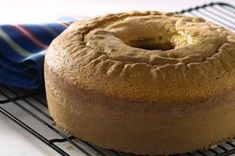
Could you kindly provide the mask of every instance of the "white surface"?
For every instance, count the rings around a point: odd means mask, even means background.
[[[53,19],[58,17],[70,15],[84,15],[90,17],[106,13],[113,12],[125,11],[134,10],[153,10],[170,11],[174,11],[179,10],[198,5],[211,2],[207,0],[143,0],[78,0],[42,0],[38,1],[30,0],[0,0],[1,3],[0,8],[0,14],[1,16],[0,23],[30,23],[46,21],[49,19]],[[28,133],[28,132],[23,131],[23,129],[19,127],[0,113],[0,156],[50,156],[57,155],[47,147]],[[229,3],[235,5],[235,0],[220,0]]]
[[[36,138],[17,125],[2,114],[0,112],[0,156],[57,156],[58,154],[51,149],[51,148],[46,145],[42,143]]]

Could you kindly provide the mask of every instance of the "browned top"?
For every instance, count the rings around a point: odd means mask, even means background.
[[[78,87],[94,91],[109,96],[134,100],[169,102],[198,100],[213,96],[225,90],[229,90],[235,86],[235,34],[224,29],[224,28],[208,22],[200,18],[183,16],[170,13],[148,12],[132,12],[128,13],[112,14],[84,21],[76,22],[54,40],[50,46],[46,54],[45,61],[49,69],[58,74],[58,76],[67,82]],[[158,47],[150,47],[154,45],[158,45]]]

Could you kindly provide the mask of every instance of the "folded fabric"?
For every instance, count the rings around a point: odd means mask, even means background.
[[[43,86],[43,65],[44,53],[46,49],[49,45],[51,41],[63,31],[68,25],[76,19],[74,18],[64,18],[59,22],[47,24],[37,25],[33,24],[25,25],[1,25],[0,28],[0,84],[22,88],[30,90],[37,90]]]

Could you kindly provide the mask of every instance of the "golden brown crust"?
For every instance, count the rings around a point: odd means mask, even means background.
[[[46,85],[47,91],[47,98],[50,112],[56,123],[65,130],[81,139],[105,148],[114,149],[120,151],[130,152],[138,154],[167,154],[189,152],[197,149],[206,148],[217,143],[228,140],[235,136],[235,108],[235,89],[231,90],[220,95],[215,96],[203,101],[187,103],[161,103],[145,101],[132,101],[124,99],[119,99],[103,95],[90,90],[85,90],[69,84],[66,82],[55,73],[49,71],[46,64],[45,72],[47,81]]]
[[[218,91],[226,89],[234,85],[235,81],[234,77],[235,55],[234,51],[235,47],[235,36],[222,28],[195,17],[188,17],[175,14],[163,14],[156,12],[145,12],[143,13],[136,12],[132,13],[128,13],[109,15],[86,21],[76,22],[70,26],[67,30],[54,40],[47,53],[46,60],[52,70],[60,74],[72,84],[85,88],[98,91],[110,96],[117,96],[121,98],[135,99],[167,102],[178,101],[190,101],[194,99],[206,98],[217,93]],[[187,43],[181,43],[174,49],[166,51],[153,50],[153,51],[130,47],[123,43],[123,39],[127,40],[129,35],[133,38],[148,37],[153,34],[157,36],[157,32],[169,33],[171,37],[175,35],[172,40],[179,40],[186,36]],[[137,23],[144,23],[145,28]],[[179,88],[182,91],[178,92]]]
[[[74,23],[51,43],[45,57],[45,78],[48,103],[50,111],[57,124],[77,136],[85,140],[107,148],[113,148],[117,150],[142,154],[159,154],[180,153],[208,146],[235,135],[235,126],[231,123],[235,121],[235,95],[234,91],[235,83],[235,35],[221,27],[196,17],[188,17],[171,13],[162,13],[150,12],[137,12],[114,14],[107,15],[84,21]],[[155,44],[159,44],[163,50],[143,49],[137,47],[145,47],[138,45],[144,43],[143,39]]]

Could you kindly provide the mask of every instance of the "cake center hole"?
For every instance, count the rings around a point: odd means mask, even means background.
[[[145,38],[147,39],[143,39],[131,41],[127,44],[132,47],[139,48],[147,50],[164,50],[162,51],[170,50],[175,48],[174,44],[168,40],[166,40],[159,38],[161,39]]]

